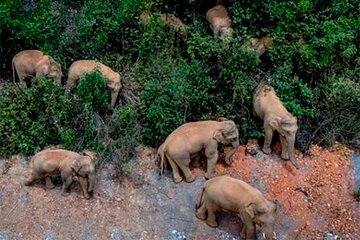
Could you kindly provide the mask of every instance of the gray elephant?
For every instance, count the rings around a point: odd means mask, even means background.
[[[243,223],[243,224],[240,234],[241,237],[247,240],[256,240],[256,224],[260,227],[263,232],[265,239],[274,239],[274,227],[277,209],[277,201],[273,202],[267,200],[259,190],[240,180],[227,176],[220,176],[211,179],[206,182],[203,188],[198,202],[196,205],[196,217],[202,220],[206,220],[206,223],[211,227],[216,227],[219,225],[216,221],[216,211],[222,211],[235,213],[239,216]]]
[[[107,81],[107,85],[111,92],[111,106],[114,107],[119,94],[122,87],[120,74],[114,71],[109,67],[101,63],[94,60],[80,60],[73,62],[69,69],[67,82],[66,86],[69,88],[74,88],[78,80],[82,78],[84,74],[89,73],[97,69],[101,72]]]
[[[61,175],[63,181],[62,194],[64,196],[68,195],[69,189],[73,181],[74,180],[79,181],[85,197],[88,200],[94,189],[95,179],[95,170],[94,161],[95,153],[88,151],[84,151],[82,155],[75,152],[61,149],[46,149],[39,152],[32,157],[30,164],[32,169],[31,176],[25,181],[25,185],[28,186],[32,184],[36,180],[45,178],[47,188],[54,188],[55,186],[51,180],[51,176],[56,176]]]
[[[195,157],[198,157],[203,151],[207,159],[207,171],[205,175],[207,179],[211,178],[212,173],[218,158],[218,154],[217,147],[219,143],[226,145],[231,144],[233,148],[226,154],[225,159],[226,164],[230,165],[230,159],[236,151],[239,144],[239,132],[234,122],[226,119],[221,119],[218,121],[202,121],[186,123],[179,127],[170,134],[165,141],[159,148],[158,153],[161,159],[160,165],[161,167],[161,172],[163,172],[165,161],[167,159],[173,171],[173,178],[176,183],[181,182],[183,178],[180,176],[179,169],[180,168],[184,174],[186,182],[191,182],[195,180],[195,176],[191,172],[189,168],[190,161]]]
[[[18,53],[14,56],[12,60],[13,80],[15,83],[15,69],[21,84],[26,88],[26,83],[25,79],[30,76],[35,76],[37,77],[42,76],[46,76],[54,79],[56,83],[61,84],[62,73],[60,64],[54,60],[51,56],[45,55],[41,51],[35,50],[25,50]]]
[[[290,159],[293,165],[298,169],[299,167],[296,159],[294,155],[294,146],[298,127],[296,117],[289,113],[280,100],[277,96],[275,90],[271,87],[264,84],[260,84],[257,88],[254,95],[253,101],[254,113],[259,117],[264,120],[265,140],[263,148],[263,152],[267,154],[271,153],[270,145],[272,140],[273,132],[276,130],[279,134],[282,147],[282,152],[281,157],[284,159]]]

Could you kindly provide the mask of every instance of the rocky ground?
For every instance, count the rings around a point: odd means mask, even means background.
[[[0,239],[84,239],[88,240],[97,239],[156,239],[231,240],[240,239],[238,233],[242,222],[234,215],[220,213],[218,217],[219,228],[211,228],[194,216],[195,204],[202,186],[206,182],[203,178],[205,166],[192,169],[197,177],[196,182],[175,184],[172,180],[170,170],[161,178],[156,164],[155,149],[143,148],[138,153],[138,159],[129,164],[130,173],[126,176],[118,176],[113,165],[107,162],[99,171],[98,182],[93,200],[85,200],[77,183],[73,185],[70,196],[64,198],[60,193],[61,189],[60,182],[55,189],[50,190],[46,189],[44,183],[40,182],[30,187],[23,186],[22,182],[29,173],[27,162],[23,158],[16,156],[9,160],[0,160],[0,224]],[[277,199],[281,203],[275,228],[279,240],[294,239],[324,239],[322,234],[332,231],[344,239],[360,240],[360,207],[352,195],[354,188],[354,168],[351,163],[352,152],[338,144],[329,149],[323,149],[317,146],[312,147],[308,157],[297,154],[301,169],[297,170],[287,161],[280,160],[276,151],[271,155],[265,155],[260,151],[256,141],[251,141],[245,146],[241,146],[235,155],[231,167],[226,167],[220,162],[216,167],[216,175],[227,174],[243,180],[260,189],[268,199]]]

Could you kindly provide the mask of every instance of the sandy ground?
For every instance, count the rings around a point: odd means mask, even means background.
[[[84,199],[78,184],[73,185],[70,196],[66,197],[61,196],[61,183],[54,189],[48,190],[42,181],[28,188],[21,183],[30,172],[27,163],[23,158],[16,156],[9,160],[0,160],[0,214],[0,240],[9,239],[87,239],[139,239],[144,240],[151,239],[238,240],[241,222],[236,215],[219,213],[218,218],[219,228],[211,228],[195,217],[195,204],[205,181],[203,177],[206,165],[191,170],[198,176],[196,182],[175,184],[172,180],[170,170],[161,178],[156,163],[155,149],[144,148],[138,152],[138,158],[128,164],[131,171],[127,176],[118,176],[113,165],[107,162],[99,171],[96,192],[91,200]],[[279,240],[292,239],[324,239],[322,234],[332,231],[344,239],[360,240],[360,207],[352,195],[354,187],[354,170],[350,162],[351,151],[338,144],[329,149],[313,146],[309,156],[297,155],[301,169],[297,170],[287,161],[280,160],[276,151],[271,155],[263,155],[255,141],[250,141],[246,146],[241,146],[236,153],[231,166],[227,168],[220,160],[216,168],[216,175],[227,174],[243,180],[260,189],[269,200],[277,199],[280,203],[275,229]]]

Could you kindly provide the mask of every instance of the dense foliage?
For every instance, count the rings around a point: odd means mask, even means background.
[[[214,38],[205,16],[205,11],[214,5],[215,1],[186,0],[182,1],[147,0],[84,0],[80,1],[58,0],[30,1],[4,0],[0,3],[0,71],[5,83],[0,98],[0,156],[20,152],[30,154],[48,145],[62,144],[69,149],[95,148],[109,158],[128,159],[132,157],[134,147],[140,142],[155,147],[159,145],[171,131],[184,122],[216,118],[222,116],[232,119],[238,124],[242,143],[251,137],[257,138],[262,136],[261,123],[252,114],[252,94],[258,83],[264,81],[273,86],[286,106],[299,120],[297,147],[305,151],[311,143],[318,142],[330,144],[336,140],[359,147],[360,143],[360,53],[360,2],[356,0],[342,0],[316,1],[310,0],[288,1],[254,0],[224,1],[233,22],[234,35],[231,41],[222,42]],[[11,76],[11,58],[22,49],[39,49],[51,55],[62,64],[64,75],[72,62],[79,59],[97,59],[121,73],[125,91],[140,99],[137,105],[124,105],[123,101],[113,109],[108,106],[109,98],[104,81],[99,74],[95,73],[79,85],[74,94],[46,79],[36,79],[30,89],[22,89],[6,80]],[[187,26],[186,33],[179,33],[162,22],[157,12],[147,25],[139,19],[142,9],[172,13],[179,17]],[[268,51],[259,58],[255,52],[246,50],[242,45],[252,37],[260,37],[270,35],[274,42]]]

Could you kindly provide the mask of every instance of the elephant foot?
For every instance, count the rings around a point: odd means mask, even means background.
[[[240,236],[242,239],[246,239],[246,234],[245,233],[241,231],[240,234]]]
[[[49,179],[46,179],[46,188],[51,189],[55,188],[55,186],[51,180],[52,179],[47,180]]]
[[[191,176],[186,177],[186,182],[190,183],[191,182],[192,182],[197,178],[193,175],[189,175]]]
[[[300,168],[297,161],[298,160],[290,159],[291,162],[297,170],[298,169]]]
[[[179,183],[184,179],[180,176],[173,176],[173,179],[175,183]]]
[[[266,154],[270,154],[271,153],[271,149],[269,148],[265,148],[265,147],[261,150]]]
[[[25,180],[24,183],[25,186],[30,186],[32,182],[31,180]]]
[[[210,174],[206,173],[204,176],[206,180],[210,180],[208,179],[212,178],[212,174]]]
[[[70,192],[64,191],[62,191],[61,195],[65,197],[66,197],[70,195]]]
[[[286,152],[282,152],[281,157],[283,159],[289,159],[289,154]]]
[[[85,199],[89,200],[91,197],[91,195],[87,194],[84,195]]]
[[[230,158],[226,157],[225,158],[225,164],[228,166],[232,165],[231,164]]]
[[[205,212],[198,212],[197,210],[196,215],[196,217],[201,220],[205,220],[206,219],[206,215]]]
[[[207,225],[213,228],[214,228],[218,227],[218,223],[215,221],[206,221]]]

